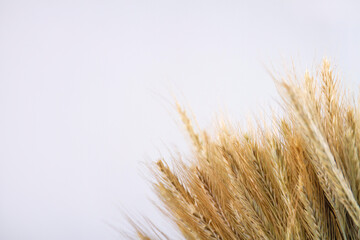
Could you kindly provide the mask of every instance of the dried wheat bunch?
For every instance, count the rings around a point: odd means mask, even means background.
[[[186,112],[177,104],[177,109],[189,135],[193,148],[193,159],[189,165],[179,159],[174,161],[174,170],[161,159],[156,164],[154,187],[163,204],[162,210],[176,225],[185,239],[360,239],[360,121],[359,102],[355,103],[339,86],[339,82],[328,61],[324,60],[318,72],[313,76],[306,72],[301,83],[296,82],[291,75],[275,83],[284,102],[284,117],[274,117],[271,127],[259,126],[241,131],[227,124],[221,124],[212,138],[206,131],[195,129]],[[154,232],[145,231],[141,226],[135,225],[139,239],[175,239],[162,233],[153,226]]]

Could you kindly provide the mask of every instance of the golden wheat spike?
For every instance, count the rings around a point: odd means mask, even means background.
[[[359,102],[353,104],[350,97],[341,90],[340,79],[334,72],[329,61],[324,60],[317,76],[306,72],[302,82],[293,82],[296,77],[288,75],[288,79],[278,81],[279,91],[284,101],[284,114],[275,118],[269,126],[254,123],[256,127],[241,131],[223,121],[212,138],[208,131],[196,131],[185,110],[177,103],[177,109],[194,148],[192,159],[189,165],[176,158],[173,163],[180,173],[172,170],[162,159],[156,163],[155,188],[162,203],[162,211],[174,222],[185,239],[219,239],[223,240],[234,239],[325,239],[360,240],[360,121]],[[151,234],[135,226],[139,239],[174,239],[164,234]],[[151,227],[156,232],[161,230]]]

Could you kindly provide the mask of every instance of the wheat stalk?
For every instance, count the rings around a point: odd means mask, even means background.
[[[155,190],[163,204],[160,208],[176,225],[185,239],[356,239],[360,240],[360,130],[360,120],[359,105],[351,102],[351,96],[340,89],[340,81],[331,67],[329,61],[324,60],[318,74],[312,75],[306,71],[302,82],[296,82],[293,75],[276,82],[280,93],[284,101],[284,115],[275,117],[271,127],[257,123],[256,127],[241,131],[222,121],[213,136],[207,131],[194,129],[192,122],[183,108],[177,103],[177,109],[193,146],[192,160],[189,165],[176,158],[173,162],[177,170],[172,169],[162,160],[157,161],[154,173],[156,180],[154,184]],[[152,233],[135,224],[135,228],[140,239],[174,239],[167,236],[154,226]]]

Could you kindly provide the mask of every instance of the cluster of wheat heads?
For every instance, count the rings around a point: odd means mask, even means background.
[[[188,164],[176,159],[172,169],[161,159],[156,163],[155,180],[154,186],[163,204],[162,210],[172,219],[185,239],[360,239],[360,117],[359,106],[348,93],[340,89],[339,82],[328,61],[324,60],[318,71],[313,76],[306,72],[301,82],[287,79],[277,82],[284,104],[284,116],[276,117],[270,127],[258,126],[242,131],[223,123],[212,137],[205,131],[195,129],[186,112],[178,105],[178,110],[188,133],[194,150],[192,163]],[[137,225],[136,230],[140,239],[175,239],[156,230],[150,233]]]

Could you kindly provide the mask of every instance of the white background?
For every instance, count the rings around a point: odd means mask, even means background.
[[[246,117],[276,104],[277,94],[266,67],[281,69],[293,59],[300,71],[319,63],[324,55],[336,63],[346,85],[357,92],[359,83],[360,31],[359,5],[354,1],[271,1],[267,0],[231,1],[134,1],[99,1],[34,1],[0,0],[0,240],[112,240],[123,238],[109,224],[126,231],[128,227],[121,212],[124,211],[135,216],[146,215],[162,228],[166,227],[149,200],[151,191],[146,181],[146,169],[142,163],[156,160],[161,156],[168,156],[169,150],[177,146],[180,152],[188,149],[172,105],[174,93],[183,104],[191,107],[201,127],[209,127],[216,113],[224,109],[235,119],[242,122]]]

